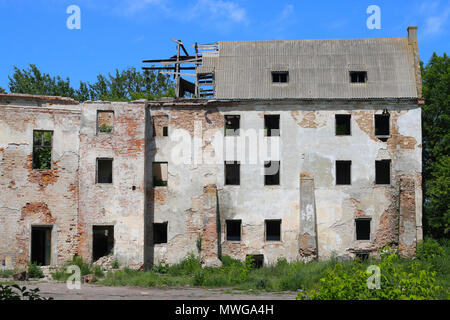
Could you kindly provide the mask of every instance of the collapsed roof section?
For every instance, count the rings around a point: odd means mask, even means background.
[[[156,63],[161,65],[159,66],[142,67],[145,70],[157,70],[161,73],[173,75],[176,85],[176,98],[183,98],[187,92],[199,98],[204,98],[213,97],[215,89],[213,72],[199,72],[199,68],[201,67],[203,60],[203,56],[218,54],[218,43],[198,45],[196,42],[194,46],[195,51],[195,55],[190,55],[181,40],[170,39],[177,44],[177,53],[171,57],[166,59],[143,60],[143,63]],[[189,81],[184,79],[182,76],[194,78],[194,82]],[[195,74],[191,72],[195,70]]]

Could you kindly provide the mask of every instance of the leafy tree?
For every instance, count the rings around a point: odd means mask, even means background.
[[[18,93],[42,95],[74,97],[74,89],[70,86],[70,82],[69,78],[63,79],[60,76],[52,77],[48,74],[42,73],[34,64],[30,64],[28,69],[21,70],[14,66],[14,73],[12,77],[8,76],[9,80],[10,93]]]
[[[141,72],[132,67],[126,69],[121,71],[117,69],[113,75],[109,74],[106,76],[99,74],[96,80],[93,84],[81,81],[78,89],[75,89],[71,86],[69,78],[63,79],[59,76],[53,77],[48,74],[41,72],[36,65],[30,64],[28,69],[21,70],[14,66],[14,74],[8,77],[10,92],[17,93],[70,97],[79,101],[94,100],[117,101],[125,101],[141,99],[155,99],[159,97],[167,96],[174,97],[175,95],[174,84],[168,75],[159,74],[155,71],[146,70]]]
[[[5,91],[1,86],[0,89],[0,93],[4,93]]]
[[[450,58],[445,54],[441,57],[434,53],[429,62],[422,70],[423,86],[423,96],[425,100],[425,104],[422,111],[423,145],[424,212],[424,230],[427,235],[437,238],[450,236],[450,135],[449,131],[450,125]]]

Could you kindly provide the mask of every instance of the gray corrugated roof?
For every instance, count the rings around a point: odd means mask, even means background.
[[[219,55],[203,58],[203,64],[199,72],[215,72],[215,98],[354,98],[417,97],[413,46],[408,44],[408,37],[395,38],[320,40],[243,41],[219,42]],[[364,84],[350,84],[348,71],[367,71],[368,82]],[[289,84],[272,84],[271,71],[289,71]]]

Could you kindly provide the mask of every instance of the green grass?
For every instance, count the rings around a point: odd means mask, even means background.
[[[0,278],[8,278],[12,276],[14,274],[18,272],[19,271],[13,270],[0,270]]]
[[[66,273],[67,267],[71,265],[75,265],[80,268],[81,276],[84,276],[90,274],[94,274],[96,278],[104,277],[104,273],[99,266],[95,266],[83,262],[82,258],[78,256],[75,256],[63,266],[59,268],[55,268],[51,273],[53,279],[61,281],[67,281],[68,277],[72,275],[72,273]]]
[[[157,265],[151,270],[145,272],[132,270],[127,268],[114,272],[108,272],[105,277],[100,283],[105,285],[116,286],[158,287],[169,286],[191,286],[215,288],[221,287],[231,291],[240,290],[244,292],[275,292],[303,290],[310,290],[316,286],[329,270],[339,263],[345,271],[352,268],[353,261],[339,261],[334,258],[327,261],[296,262],[290,263],[283,259],[278,260],[276,264],[257,269],[252,268],[252,262],[248,260],[243,262],[231,258],[227,256],[222,256],[222,266],[217,268],[207,267],[202,267],[198,258],[191,254],[178,264],[172,265]],[[418,262],[420,269],[435,271],[437,283],[447,291],[441,296],[435,298],[447,299],[450,286],[450,244],[448,240],[441,243],[442,250],[438,250],[431,240],[427,240],[419,249],[423,249],[419,258],[411,259],[396,258],[393,262],[393,266],[399,271],[406,271],[413,262]],[[376,262],[369,259],[361,262],[363,269]]]

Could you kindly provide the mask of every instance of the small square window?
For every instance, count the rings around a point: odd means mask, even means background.
[[[381,160],[375,162],[375,176],[376,184],[385,184],[389,185],[390,183],[390,172],[391,160]]]
[[[265,136],[280,136],[280,115],[265,115],[264,114]]]
[[[371,220],[369,219],[357,219],[355,220],[356,232],[356,240],[370,240],[370,224]]]
[[[32,165],[32,169],[39,169],[46,170],[51,169],[52,155],[52,139],[53,131],[35,130],[33,132],[33,146]]]
[[[227,241],[241,241],[241,220],[226,220],[226,231]]]
[[[336,161],[336,185],[350,185],[351,183],[351,161]]]
[[[167,186],[168,178],[168,163],[166,162],[154,162],[152,167],[153,173],[153,185],[154,187],[161,186]]]
[[[113,172],[112,174],[113,168],[113,159],[107,158],[97,158],[97,183],[104,183],[111,184],[113,181]]]
[[[335,115],[336,133],[337,136],[344,135],[350,135],[351,133],[351,115]]]
[[[265,220],[266,234],[266,241],[281,241],[281,220]]]
[[[367,72],[365,71],[350,71],[350,82],[353,83],[366,83],[367,81]]]
[[[357,260],[365,261],[369,259],[369,253],[367,252],[357,252],[355,255]]]
[[[113,131],[114,116],[114,112],[112,111],[104,111],[98,110],[97,113],[97,132],[102,133],[112,133]]]
[[[153,223],[153,238],[154,244],[168,243],[167,242],[167,222],[163,222],[165,223]]]
[[[264,264],[264,255],[262,254],[249,254],[251,255],[246,255],[246,260],[249,259],[253,260],[252,261],[252,268],[255,269],[262,268]]]
[[[240,116],[238,115],[226,115],[225,118],[225,136],[237,136],[239,135],[240,123]]]
[[[225,162],[225,184],[228,185],[239,185],[240,183],[240,164],[237,160],[233,162]]]
[[[169,123],[169,119],[168,115],[155,115],[151,117],[152,125],[153,137],[167,137],[169,133],[168,129]]]
[[[272,74],[272,82],[275,83],[285,83],[289,82],[289,72],[285,71],[273,71]]]
[[[264,171],[265,177],[264,175],[265,181],[265,185],[279,185],[280,183],[280,161],[265,161],[264,167]]]

